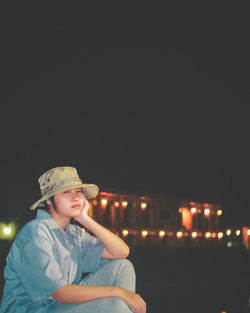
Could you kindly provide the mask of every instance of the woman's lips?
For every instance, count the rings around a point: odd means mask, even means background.
[[[76,204],[71,206],[73,208],[80,208],[82,206],[80,204]]]

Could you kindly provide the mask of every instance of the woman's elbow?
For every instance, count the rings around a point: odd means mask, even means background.
[[[123,249],[121,258],[127,258],[128,257],[130,252],[130,248],[127,246],[125,247],[123,248],[125,249]]]
[[[60,303],[64,302],[61,296],[59,295],[61,294],[57,294],[56,292],[52,294],[52,295],[56,302]]]
[[[66,286],[68,285],[64,286],[60,288],[53,293],[52,294],[52,295],[56,302],[60,303],[65,302],[66,302],[64,294],[65,294],[65,289],[67,288]]]
[[[56,302],[60,303],[65,302],[63,299],[63,297],[59,294],[61,293],[54,292],[52,295]]]

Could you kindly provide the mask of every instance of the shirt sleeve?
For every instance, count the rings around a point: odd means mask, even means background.
[[[102,255],[104,247],[104,245],[100,239],[87,233],[88,232],[85,232],[81,235],[83,236],[81,246],[81,263],[82,271],[83,273],[87,273],[92,272],[96,270],[100,267],[102,260]]]
[[[53,255],[53,248],[51,243],[48,239],[39,237],[39,238],[31,240],[22,248],[20,261],[16,263],[16,270],[19,278],[26,291],[33,301],[37,301],[53,299],[51,294],[60,288],[68,283],[65,278],[61,270],[59,265],[56,261]]]

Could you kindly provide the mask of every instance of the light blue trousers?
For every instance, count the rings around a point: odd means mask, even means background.
[[[114,259],[103,265],[95,272],[92,273],[83,278],[80,284],[82,285],[95,286],[118,286],[126,289],[130,291],[135,292],[135,275],[134,268],[131,262],[127,259]],[[78,303],[56,303],[52,310],[49,312],[58,313],[131,313],[132,309],[120,298],[111,297],[109,298],[102,298],[95,300],[86,302]]]

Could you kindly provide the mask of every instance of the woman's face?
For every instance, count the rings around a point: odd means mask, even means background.
[[[82,188],[75,188],[77,189],[72,189],[62,192],[60,192],[54,195],[54,200],[56,208],[56,212],[60,215],[65,217],[72,218],[79,216],[83,210],[84,204],[86,200],[84,196]]]

